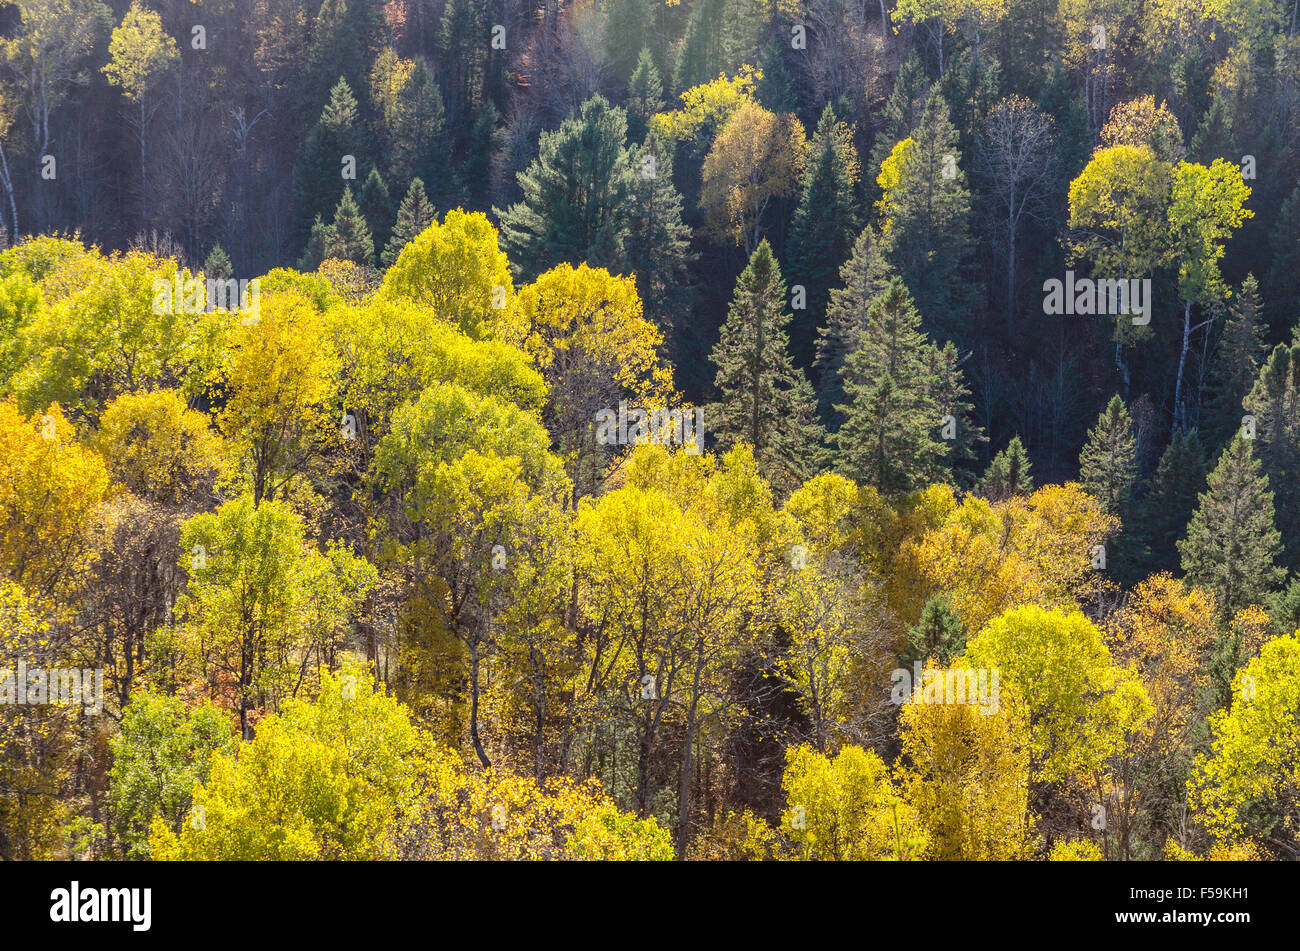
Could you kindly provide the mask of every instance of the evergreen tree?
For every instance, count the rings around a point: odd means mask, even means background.
[[[1265,299],[1269,302],[1269,320],[1274,327],[1285,329],[1300,325],[1300,185],[1298,185],[1282,204],[1275,224],[1270,234],[1269,245],[1273,252],[1267,274]]]
[[[357,102],[346,80],[340,78],[331,91],[329,100],[309,135],[294,169],[294,208],[296,240],[303,241],[306,237],[313,217],[336,206],[345,188],[343,157],[350,155],[356,159],[356,172],[361,175],[365,169],[362,140],[359,132]]]
[[[501,115],[495,105],[489,100],[483,104],[472,128],[466,157],[461,167],[460,188],[471,209],[485,210],[491,205],[493,159],[500,137],[497,127]]]
[[[1249,274],[1237,294],[1217,348],[1217,358],[1210,372],[1206,387],[1206,431],[1212,445],[1224,443],[1241,424],[1243,402],[1252,389],[1265,353],[1264,331],[1257,280]]]
[[[432,72],[422,56],[417,58],[400,92],[393,113],[391,174],[396,188],[419,176],[433,192],[433,201],[448,207],[456,197],[457,189],[452,175],[451,144],[445,128],[445,109],[443,99]]]
[[[1255,453],[1275,495],[1277,506],[1277,524],[1286,549],[1285,565],[1300,569],[1300,338],[1292,346],[1278,345],[1265,363],[1244,403],[1245,412],[1253,417]]]
[[[366,60],[361,37],[352,29],[348,0],[323,0],[311,28],[311,39],[308,47],[302,106],[307,115],[313,114],[325,104],[333,94],[332,84],[336,85],[340,78],[346,81],[350,90],[363,92],[365,87]]]
[[[838,120],[829,103],[823,111],[809,149],[809,159],[801,177],[799,200],[790,227],[787,278],[794,284],[802,284],[806,290],[805,310],[796,313],[791,332],[792,352],[797,366],[808,366],[813,362],[816,330],[823,325],[830,291],[838,272],[851,253],[852,244],[860,229],[856,193],[860,180],[860,168],[851,128]]]
[[[673,76],[674,91],[679,94],[692,87],[715,79],[722,59],[722,22],[725,0],[699,0],[692,10],[679,48],[676,69]]]
[[[493,22],[489,5],[485,0],[446,0],[440,25],[438,63],[449,124],[457,131],[452,137],[458,139],[459,133],[469,126],[476,106],[492,99],[487,90],[490,70],[488,60],[490,49],[488,42]]]
[[[709,410],[709,424],[724,451],[739,442],[749,443],[765,476],[780,490],[790,491],[819,470],[823,434],[815,420],[815,404],[811,386],[802,372],[793,366],[788,350],[787,288],[769,243],[762,241],[737,281],[732,304],[711,357],[718,370],[715,383],[721,397]]]
[[[903,64],[887,99],[879,130],[873,147],[867,185],[873,200],[878,199],[880,195],[876,177],[896,144],[911,135],[911,131],[920,124],[931,89],[924,67],[915,52],[911,52]]]
[[[233,265],[228,255],[220,244],[215,244],[209,253],[204,263],[203,269],[206,278],[227,279],[233,276]]]
[[[1233,438],[1208,479],[1208,489],[1201,494],[1184,539],[1178,544],[1187,581],[1214,594],[1222,614],[1226,619],[1245,606],[1261,603],[1283,583],[1286,571],[1275,563],[1281,552],[1280,536],[1274,524],[1274,499],[1267,476],[1261,474],[1259,461],[1252,454],[1251,441],[1239,436]]]
[[[345,191],[336,210],[325,244],[326,257],[352,261],[367,268],[374,265],[374,243],[365,219],[349,187]]]
[[[1003,501],[1015,496],[1027,496],[1033,492],[1033,481],[1031,475],[1031,463],[1018,434],[1010,440],[1005,449],[995,455],[980,482],[979,493],[987,499],[994,502]]]
[[[783,43],[778,34],[774,33],[763,47],[758,68],[762,75],[755,85],[754,94],[759,104],[774,113],[797,112],[799,108],[798,97],[785,62],[785,51],[789,43]]]
[[[372,168],[363,185],[357,202],[376,247],[382,247],[386,245],[391,235],[394,218],[393,206],[387,186],[377,169]]]
[[[638,292],[642,298],[646,315],[659,327],[669,345],[670,359],[676,369],[685,370],[703,355],[696,321],[689,319],[693,311],[694,294],[691,284],[690,265],[695,256],[690,248],[691,232],[682,219],[683,200],[673,183],[671,150],[662,147],[653,134],[644,145],[630,150],[630,163],[635,172],[625,248],[626,266],[636,275]]]
[[[970,338],[971,329],[964,323],[974,293],[963,275],[963,267],[972,245],[968,229],[970,197],[961,163],[956,131],[948,119],[948,109],[937,89],[928,98],[920,123],[911,135],[912,147],[902,151],[896,181],[886,190],[882,199],[884,254],[902,277],[917,306],[931,326],[941,329],[944,335],[962,341]]]
[[[390,267],[397,259],[402,249],[434,222],[437,213],[426,197],[423,181],[417,177],[412,182],[398,210],[391,236],[381,256],[381,263],[385,268]]]
[[[627,106],[629,139],[634,142],[643,142],[648,131],[651,117],[664,109],[663,91],[661,77],[648,48],[642,48],[628,84]]]
[[[1149,492],[1143,501],[1141,532],[1147,555],[1147,564],[1152,570],[1175,572],[1180,564],[1178,544],[1185,536],[1188,523],[1206,483],[1207,465],[1205,450],[1196,430],[1176,432],[1161,457]]]
[[[1115,394],[1100,415],[1097,424],[1090,432],[1080,457],[1080,480],[1085,490],[1098,501],[1107,513],[1122,519],[1127,513],[1137,475],[1137,452],[1131,417],[1122,399]]]
[[[889,495],[900,494],[950,476],[942,464],[948,448],[938,437],[944,413],[935,397],[937,382],[931,374],[926,352],[930,345],[920,329],[921,320],[901,279],[894,278],[885,292],[869,308],[857,348],[846,356],[843,372],[843,386],[848,402],[835,407],[846,416],[835,438],[839,472]]]
[[[870,306],[889,286],[892,270],[881,253],[879,240],[869,226],[856,239],[851,256],[840,269],[840,286],[830,291],[825,325],[818,333],[815,366],[819,406],[830,430],[837,430],[842,419],[834,406],[845,401],[842,383],[842,369],[846,355],[857,347],[860,336],[867,327],[865,319]]]
[[[608,65],[616,82],[626,84],[640,66],[641,56],[650,54],[645,44],[649,38],[652,21],[649,0],[609,0],[604,6],[606,20],[604,46],[608,59]]]
[[[636,176],[625,145],[626,121],[624,110],[611,106],[602,96],[594,96],[582,105],[579,117],[566,119],[557,130],[540,134],[538,157],[517,177],[524,198],[505,211],[497,210],[503,245],[520,276],[528,281],[559,262],[617,268],[623,259]]]
[[[322,216],[318,213],[314,220],[306,246],[297,263],[297,270],[305,272],[315,271],[325,258],[329,256],[329,249],[334,240],[332,226],[322,220]]]
[[[964,628],[945,597],[937,595],[928,599],[917,624],[908,628],[905,636],[903,649],[899,656],[900,666],[909,667],[917,660],[923,663],[933,658],[940,667],[946,667],[965,650],[966,636]]]
[[[957,487],[967,490],[973,487],[978,446],[988,441],[981,429],[973,424],[974,405],[970,400],[970,393],[960,369],[957,349],[951,341],[947,341],[941,346],[928,345],[921,351],[926,363],[926,376],[933,381],[933,396],[941,414],[941,418],[950,417],[940,428],[940,435],[946,450],[944,465],[951,473],[951,479]]]

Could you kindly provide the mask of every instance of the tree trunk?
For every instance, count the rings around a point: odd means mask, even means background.
[[[1181,431],[1185,416],[1182,405],[1182,390],[1186,356],[1189,348],[1191,328],[1190,321],[1190,314],[1191,300],[1185,300],[1184,305],[1182,342],[1178,367],[1174,403],[1174,432]]]
[[[478,757],[485,768],[491,768],[491,763],[484,750],[479,733],[477,720],[479,697],[479,665],[480,657],[477,637],[471,645],[471,698],[470,729],[472,744]]]

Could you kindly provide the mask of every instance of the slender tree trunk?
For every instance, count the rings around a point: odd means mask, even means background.
[[[1190,314],[1191,300],[1185,300],[1184,305],[1182,342],[1176,380],[1174,407],[1174,431],[1180,431],[1183,427],[1185,415],[1182,404],[1182,391],[1186,357],[1189,347],[1191,329],[1190,320]]]
[[[3,186],[8,197],[13,228],[10,241],[11,244],[16,244],[18,240],[18,218],[15,199],[15,193],[2,142],[0,142],[0,182]]]
[[[479,643],[476,637],[471,646],[471,701],[470,724],[471,741],[477,755],[485,768],[491,768],[491,763],[483,748],[478,727],[479,683],[479,664],[480,660]]]

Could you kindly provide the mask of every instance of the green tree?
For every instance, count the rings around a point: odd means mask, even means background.
[[[791,333],[792,353],[797,366],[808,366],[813,362],[816,330],[823,324],[832,285],[852,250],[851,244],[861,228],[857,204],[857,190],[860,180],[860,169],[851,127],[838,119],[829,103],[824,109],[810,144],[808,161],[801,177],[799,198],[790,227],[787,275],[792,282],[804,286],[806,294],[805,310],[797,316]]]
[[[1006,448],[994,456],[980,483],[979,490],[981,495],[993,502],[1003,501],[1014,496],[1027,496],[1033,493],[1033,481],[1030,473],[1031,467],[1029,458],[1017,433],[1009,442]]]
[[[1286,565],[1300,568],[1300,339],[1290,346],[1278,345],[1269,356],[1243,404],[1246,414],[1253,418],[1256,451],[1263,470],[1275,495],[1277,522],[1286,552]],[[1253,420],[1243,417],[1242,423],[1249,432]]]
[[[310,132],[294,167],[294,225],[298,241],[305,241],[309,235],[313,216],[327,212],[336,206],[344,191],[345,156],[352,156],[357,164],[355,170],[358,174],[366,170],[365,154],[359,129],[357,102],[347,81],[341,78],[331,89],[329,99],[317,122]]]
[[[381,264],[385,267],[389,267],[396,261],[402,250],[435,221],[435,210],[426,195],[422,179],[418,178],[413,179],[398,209],[391,236],[381,256]]]
[[[936,660],[939,666],[946,667],[955,658],[965,652],[966,633],[959,619],[953,612],[949,603],[943,596],[937,595],[928,599],[917,624],[907,628],[899,661],[901,665],[909,667],[915,661]]]
[[[1233,439],[1208,477],[1208,489],[1199,496],[1197,508],[1178,547],[1187,581],[1214,594],[1222,615],[1229,618],[1241,607],[1257,604],[1281,585],[1286,571],[1275,563],[1282,550],[1280,536],[1274,525],[1274,495],[1252,452],[1251,442],[1239,436]]]
[[[1196,430],[1176,432],[1163,453],[1149,491],[1143,502],[1140,529],[1150,565],[1157,570],[1176,571],[1180,563],[1178,545],[1184,537],[1199,496],[1206,486],[1207,466],[1205,450]]]
[[[310,116],[333,96],[332,86],[344,80],[351,90],[363,91],[366,77],[366,60],[362,47],[362,37],[357,34],[348,21],[350,10],[346,0],[323,0],[312,25],[310,46],[308,46],[304,85],[302,90],[304,112]],[[363,4],[365,0],[353,0]]]
[[[352,189],[347,187],[337,207],[325,245],[326,257],[352,261],[367,268],[374,265],[374,243],[365,218],[352,193]]]
[[[817,471],[823,434],[815,418],[815,403],[810,382],[793,364],[789,353],[787,329],[790,319],[786,286],[769,243],[761,241],[738,280],[729,314],[710,358],[719,369],[715,381],[721,399],[709,409],[709,424],[724,449],[742,441],[751,445],[761,469],[774,484],[792,489]]]
[[[648,131],[651,117],[664,109],[662,80],[649,49],[642,48],[628,82],[627,91],[628,135],[632,142],[643,142]],[[623,0],[639,4],[640,0]]]
[[[359,209],[372,236],[374,247],[381,248],[385,247],[390,239],[394,221],[394,213],[392,203],[388,189],[377,169],[372,169],[363,184],[357,203]]]
[[[1137,475],[1136,441],[1134,437],[1132,420],[1122,399],[1115,394],[1100,415],[1096,425],[1088,434],[1088,439],[1080,455],[1080,479],[1086,491],[1099,501],[1108,514],[1122,518],[1127,513]]]
[[[518,274],[529,280],[559,262],[588,263],[593,266],[616,266],[622,262],[636,174],[626,148],[626,116],[622,109],[611,106],[602,96],[594,96],[583,104],[577,117],[564,120],[558,130],[541,133],[538,157],[517,177],[524,198],[505,211],[498,210],[503,244]]]
[[[1216,360],[1212,365],[1206,386],[1207,392],[1204,429],[1213,445],[1225,442],[1240,425],[1244,401],[1251,391],[1265,354],[1263,311],[1256,279],[1249,274],[1237,293],[1216,348]]]

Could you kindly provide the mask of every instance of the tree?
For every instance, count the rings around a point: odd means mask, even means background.
[[[803,286],[806,293],[805,311],[795,323],[791,351],[797,366],[809,366],[812,362],[816,329],[822,326],[832,284],[851,252],[851,244],[860,228],[857,205],[857,191],[860,181],[860,168],[851,128],[839,120],[831,106],[826,104],[809,147],[809,159],[800,180],[800,195],[790,227],[788,272],[794,282]]]
[[[925,857],[929,843],[915,810],[898,792],[888,767],[875,752],[848,745],[831,759],[805,746],[787,749],[785,771],[781,782],[787,806],[781,820],[803,858],[838,861],[850,860],[913,859]]]
[[[846,356],[843,375],[847,403],[835,406],[846,418],[836,435],[841,471],[888,495],[899,494],[947,476],[943,461],[948,449],[939,437],[945,414],[936,395],[937,381],[924,351],[931,346],[920,328],[921,319],[901,279],[893,278],[888,289],[871,304],[857,348]]]
[[[1100,415],[1097,424],[1090,432],[1080,457],[1080,478],[1085,489],[1098,500],[1109,514],[1122,518],[1127,514],[1137,476],[1136,442],[1133,435],[1132,420],[1122,399],[1115,394]]]
[[[1214,444],[1225,442],[1241,424],[1242,407],[1253,386],[1265,353],[1263,310],[1256,279],[1249,274],[1237,293],[1216,348],[1216,360],[1212,365],[1206,387],[1205,429]]]
[[[1174,422],[1176,428],[1187,425],[1188,413],[1183,400],[1183,383],[1186,360],[1193,333],[1213,322],[1213,315],[1192,326],[1191,309],[1195,302],[1208,308],[1226,296],[1218,264],[1225,251],[1224,244],[1233,231],[1254,214],[1243,206],[1251,191],[1243,180],[1240,166],[1217,158],[1209,167],[1183,162],[1174,171],[1168,221],[1172,233],[1173,253],[1178,269],[1178,289],[1183,301],[1183,332],[1174,396]]]
[[[1221,844],[1250,839],[1261,841],[1280,858],[1294,859],[1300,852],[1296,831],[1298,802],[1297,765],[1300,761],[1300,749],[1297,744],[1295,697],[1300,688],[1300,636],[1294,634],[1273,639],[1233,679],[1232,706],[1211,716],[1213,751],[1197,758],[1195,774],[1188,783],[1189,802],[1201,822]]]
[[[382,249],[388,244],[394,224],[394,213],[388,189],[382,178],[376,169],[372,169],[363,184],[357,204],[365,222],[366,227],[373,239],[373,247]]]
[[[1279,344],[1273,351],[1260,371],[1243,405],[1246,415],[1240,420],[1245,433],[1254,432],[1256,450],[1262,469],[1274,494],[1277,523],[1286,553],[1285,563],[1291,567],[1300,566],[1300,484],[1297,479],[1300,468],[1300,346]]]
[[[351,10],[346,0],[323,0],[312,25],[310,44],[306,52],[305,80],[302,93],[304,110],[310,116],[332,95],[331,85],[344,80],[351,90],[363,91],[366,77],[366,59],[362,47],[363,37],[359,36],[348,21]],[[364,0],[353,1],[364,4]]]
[[[724,449],[742,441],[751,445],[761,468],[775,484],[792,488],[806,479],[817,466],[822,434],[815,418],[815,403],[810,383],[790,358],[787,329],[791,317],[786,309],[786,286],[769,244],[761,241],[738,280],[729,314],[710,358],[719,368],[715,383],[721,397],[710,409],[711,427]]]
[[[718,242],[729,241],[743,248],[747,258],[753,255],[762,238],[762,218],[772,199],[788,197],[794,191],[804,164],[805,137],[802,125],[790,114],[777,115],[746,99],[722,126],[704,161],[700,206],[705,214],[709,232]]]
[[[349,186],[345,191],[336,209],[325,244],[325,257],[354,262],[365,267],[374,266],[374,243],[365,218]]]
[[[294,222],[298,242],[308,237],[312,217],[337,205],[345,186],[346,156],[352,156],[356,164],[354,174],[365,171],[365,154],[358,125],[357,102],[348,83],[341,77],[330,91],[329,99],[312,129],[294,166],[294,191],[293,196]]]
[[[1300,315],[1300,308],[1294,303],[1300,300],[1300,185],[1297,186],[1281,205],[1269,242],[1272,254],[1266,277],[1264,298],[1268,301],[1273,325],[1281,327],[1295,326]]]
[[[1150,564],[1158,570],[1173,571],[1179,568],[1179,544],[1184,537],[1199,496],[1206,484],[1207,468],[1205,449],[1196,430],[1177,432],[1162,454],[1149,491],[1144,501],[1141,521],[1138,526]]]
[[[411,243],[435,221],[435,210],[428,200],[422,179],[418,178],[413,179],[397,211],[396,218],[391,235],[381,256],[381,263],[386,269],[394,264],[404,248]]]
[[[868,328],[865,319],[871,305],[888,288],[893,271],[882,255],[880,238],[868,226],[855,241],[851,257],[841,266],[839,274],[841,286],[830,290],[825,326],[818,331],[817,354],[814,366],[817,374],[817,391],[821,410],[831,430],[837,429],[840,422],[835,406],[844,402],[843,371],[845,357],[857,348],[861,334]]]
[[[636,176],[626,148],[626,116],[622,109],[611,106],[602,96],[594,96],[582,105],[579,116],[565,120],[558,130],[541,133],[538,156],[517,178],[524,198],[504,211],[498,210],[503,242],[518,275],[529,280],[559,262],[589,263],[593,266],[616,266],[622,261]]]
[[[883,192],[880,205],[883,222],[881,232],[885,257],[899,273],[922,315],[947,336],[967,340],[969,331],[954,318],[964,310],[970,287],[961,274],[971,245],[968,227],[970,200],[955,131],[948,117],[948,109],[937,89],[931,92],[919,124],[909,138],[899,143],[883,166],[878,180]]]
[[[917,624],[908,628],[899,660],[902,665],[909,666],[915,661],[936,660],[940,666],[945,666],[965,651],[966,633],[959,620],[953,613],[947,600],[941,596],[934,596],[927,601]]]
[[[134,1],[119,26],[113,31],[109,46],[110,60],[102,69],[109,82],[122,90],[127,99],[139,106],[138,133],[140,144],[140,179],[142,208],[146,207],[149,199],[147,176],[147,129],[149,113],[147,100],[163,74],[180,58],[175,41],[164,31],[158,14]]]
[[[628,81],[627,94],[628,134],[633,143],[643,141],[649,129],[651,118],[664,108],[662,81],[650,50],[643,47],[638,55],[635,67]]]
[[[1183,136],[1178,120],[1163,101],[1158,108],[1152,95],[1117,104],[1111,110],[1106,123],[1098,133],[1103,147],[1128,146],[1150,148],[1159,160],[1170,164],[1182,162],[1184,154]]]
[[[1002,501],[1014,496],[1029,496],[1033,491],[1033,481],[1030,474],[1031,464],[1018,435],[1012,437],[1006,448],[993,457],[980,483],[979,492],[986,498],[994,502]]]
[[[1239,435],[1232,440],[1208,478],[1208,489],[1198,497],[1198,506],[1178,547],[1188,581],[1214,594],[1222,616],[1229,617],[1241,607],[1259,603],[1283,582],[1286,570],[1274,564],[1282,549],[1280,536],[1274,525],[1273,492],[1269,489],[1267,477],[1260,474],[1260,464],[1252,452],[1251,443]]]
[[[1049,212],[1048,195],[1055,184],[1057,164],[1054,121],[1026,98],[1014,96],[1004,99],[995,106],[985,122],[976,163],[981,177],[988,184],[995,203],[997,230],[1005,246],[1007,266],[1006,302],[1007,330],[1012,330],[1017,298],[1018,236],[1024,221],[1042,222]]]

